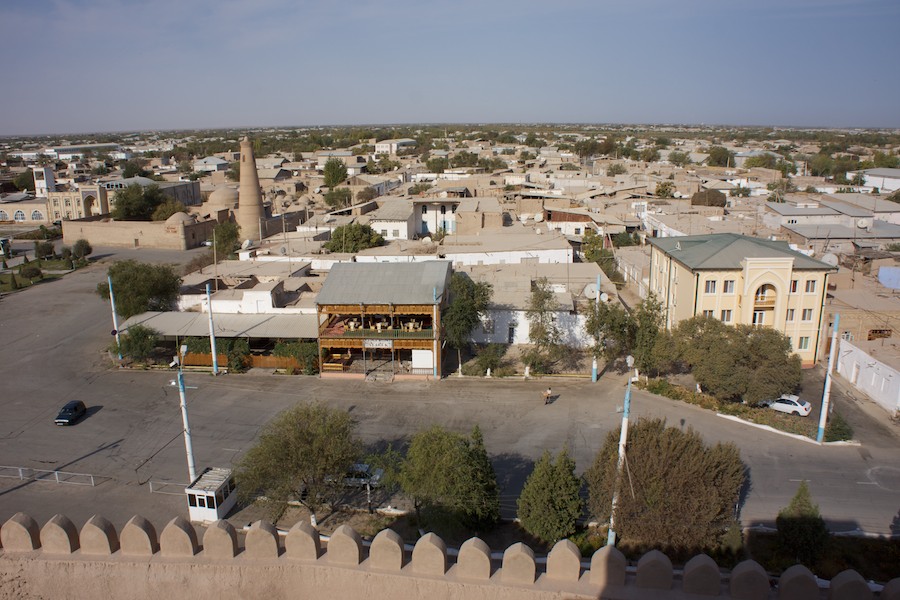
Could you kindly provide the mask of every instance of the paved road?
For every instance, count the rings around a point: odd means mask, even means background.
[[[95,474],[99,483],[95,488],[0,479],[0,522],[22,509],[43,521],[62,511],[79,523],[100,511],[120,526],[136,512],[160,524],[184,510],[183,497],[149,493],[149,481],[183,484],[187,479],[177,391],[170,384],[172,372],[113,370],[105,353],[111,327],[108,307],[92,291],[104,279],[106,266],[102,264],[0,299],[1,380],[0,464]],[[198,466],[228,465],[252,444],[260,427],[277,412],[298,402],[320,401],[352,412],[364,442],[373,446],[399,440],[435,422],[464,432],[479,424],[500,479],[506,515],[512,515],[515,498],[534,462],[545,449],[570,448],[580,471],[587,468],[608,432],[619,424],[625,377],[610,373],[597,385],[584,380],[553,382],[556,402],[546,407],[540,399],[541,382],[449,378],[439,382],[380,384],[258,374],[213,376],[189,372],[186,379],[193,432]],[[745,524],[771,523],[780,508],[788,503],[801,479],[809,479],[811,491],[833,531],[860,529],[875,533],[897,533],[900,485],[898,437],[836,393],[836,403],[845,410],[864,441],[861,447],[821,447],[730,422],[701,409],[636,391],[633,396],[633,415],[665,417],[670,424],[698,429],[708,441],[734,441],[749,469],[751,483],[741,515]],[[56,428],[51,421],[60,405],[70,398],[81,398],[92,408],[88,418],[72,428]],[[116,259],[136,256],[144,260],[189,260],[189,255],[142,251],[115,252]],[[822,378],[810,371],[806,386],[812,394]]]

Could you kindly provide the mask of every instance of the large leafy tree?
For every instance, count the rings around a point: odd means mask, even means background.
[[[420,524],[476,527],[483,528],[492,526],[499,518],[499,498],[495,475],[489,461],[480,432],[476,426],[470,438],[435,425],[414,436],[400,470],[398,481],[404,493],[412,499]]]
[[[547,372],[552,364],[559,359],[564,351],[562,344],[562,332],[556,321],[556,315],[559,305],[554,292],[546,278],[540,278],[532,283],[532,291],[526,312],[529,323],[529,340],[533,347],[523,354],[523,359],[537,372]]]
[[[117,313],[125,319],[147,311],[169,311],[179,294],[181,279],[169,265],[157,265],[128,260],[115,263],[107,271],[112,281]],[[97,285],[97,293],[103,298],[109,298],[109,284],[105,281]]]
[[[334,503],[340,498],[344,475],[360,455],[361,446],[355,435],[355,424],[348,413],[317,404],[303,404],[283,411],[265,426],[257,442],[238,463],[235,475],[240,497],[245,501],[251,501],[261,497],[273,516],[281,514],[289,501],[300,501],[314,514],[326,505]]]
[[[667,160],[671,163],[677,166],[681,166],[682,167],[691,164],[690,154],[680,151],[671,151],[668,155]]]
[[[115,220],[142,221],[150,220],[157,207],[166,202],[168,198],[156,184],[150,185],[145,188],[137,184],[131,184],[123,190],[119,190],[115,195],[114,204],[111,213]]]
[[[230,221],[226,221],[217,225],[214,230],[214,241],[217,260],[223,260],[229,258],[240,246],[239,226],[235,223]]]
[[[329,190],[324,196],[324,200],[327,205],[334,208],[342,208],[347,206],[351,203],[352,197],[352,193],[349,188],[343,187]]]
[[[664,420],[640,418],[629,431],[625,462],[628,472],[620,474],[618,468],[619,429],[610,432],[585,475],[589,490],[589,510],[596,519],[606,521],[610,515],[614,490],[618,486],[617,504],[614,519],[615,529],[620,538],[640,547],[665,547],[680,552],[693,552],[715,547],[721,537],[734,522],[734,511],[744,481],[745,469],[736,446],[730,443],[707,446],[699,434],[690,428],[686,431],[673,427],[667,427]]]
[[[480,321],[488,307],[492,293],[492,285],[485,282],[475,282],[464,273],[456,272],[451,276],[450,287],[450,302],[442,317],[442,324],[447,340],[451,346],[457,349],[460,368],[462,364],[461,352],[464,347],[468,347],[472,330]]]
[[[789,340],[780,332],[772,328],[746,325],[729,326],[716,319],[700,317],[683,321],[673,331],[674,353],[691,371],[696,381],[709,393],[722,400],[741,400],[752,402],[774,397],[797,388],[801,380],[801,360],[792,350]]]
[[[331,235],[331,239],[322,246],[332,252],[355,253],[368,248],[382,245],[385,242],[381,235],[374,231],[370,226],[356,223],[344,225],[335,228]]]
[[[13,182],[17,189],[21,191],[35,191],[35,186],[34,177],[32,171],[24,171],[20,173],[14,178]]]
[[[721,146],[714,146],[709,149],[707,163],[710,166],[734,166],[734,153]]]
[[[343,162],[339,158],[333,157],[327,160],[324,166],[324,183],[328,188],[333,188],[347,179],[347,169]]]
[[[549,451],[545,451],[526,481],[517,503],[519,520],[526,531],[548,543],[552,543],[575,533],[577,520],[581,516],[583,503],[580,494],[583,480],[575,474],[575,461],[569,457],[567,450],[563,449],[553,461]]]

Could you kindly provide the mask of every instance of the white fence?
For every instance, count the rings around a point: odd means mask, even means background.
[[[91,486],[95,486],[95,479],[93,475],[89,474],[77,473],[61,471],[35,469],[26,467],[4,466],[0,466],[0,477],[5,478],[10,478],[22,480],[47,481],[64,484]]]

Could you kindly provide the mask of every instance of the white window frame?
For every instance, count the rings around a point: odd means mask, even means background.
[[[807,308],[802,310],[802,314],[801,319],[803,321],[812,321],[813,313],[813,309],[809,308]]]
[[[716,294],[716,280],[705,280],[704,293],[706,294]]]
[[[724,280],[723,285],[723,294],[734,294],[735,286],[735,280]]]
[[[808,350],[809,348],[810,336],[803,336],[799,338],[798,347],[799,350]]]
[[[805,283],[805,293],[812,294],[816,293],[816,280],[807,280]]]
[[[721,312],[721,321],[726,323],[730,323],[732,320],[732,310],[730,309],[723,309]]]
[[[795,317],[795,309],[791,308],[787,310],[786,317],[786,321],[789,322],[793,322]]]

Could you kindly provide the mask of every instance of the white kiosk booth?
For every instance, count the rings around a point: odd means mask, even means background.
[[[188,502],[190,522],[211,522],[224,518],[236,503],[237,497],[232,470],[223,468],[206,468],[202,474],[185,489]]]

